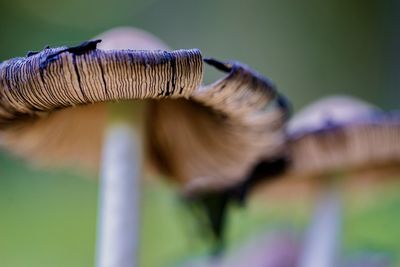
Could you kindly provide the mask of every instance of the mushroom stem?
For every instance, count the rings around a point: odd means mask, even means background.
[[[337,266],[337,256],[339,248],[339,238],[341,227],[341,214],[342,210],[340,189],[338,185],[334,183],[328,183],[320,194],[310,227],[307,234],[299,262],[299,267],[332,267]]]
[[[137,266],[137,257],[139,234],[139,213],[140,191],[140,180],[142,173],[142,137],[140,129],[132,126],[128,118],[122,119],[124,110],[124,104],[116,104],[111,109],[112,119],[107,128],[104,145],[101,172],[98,227],[96,267],[130,267]]]

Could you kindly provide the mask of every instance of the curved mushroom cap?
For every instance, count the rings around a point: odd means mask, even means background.
[[[14,153],[28,159],[33,163],[46,166],[72,166],[79,167],[93,171],[98,169],[100,159],[107,112],[105,103],[96,103],[98,104],[85,105],[62,109],[55,111],[49,113],[39,119],[24,121],[16,126],[11,128],[0,131],[0,145],[4,146]],[[154,36],[141,30],[129,27],[121,27],[107,31],[95,38],[103,40],[97,47],[104,50],[120,49],[169,50],[166,44]]]
[[[101,104],[92,104],[113,101],[139,99],[162,99],[151,102],[147,116],[147,129],[145,133],[153,163],[166,174],[179,181],[188,192],[194,193],[206,190],[216,190],[242,181],[260,160],[276,157],[283,152],[284,141],[283,126],[288,116],[288,108],[284,100],[267,79],[239,62],[222,63],[215,60],[206,60],[209,64],[227,73],[226,77],[208,86],[200,87],[203,73],[202,58],[198,50],[161,51],[101,50],[96,48],[96,42],[92,41],[77,47],[48,49],[38,53],[4,62],[0,66],[0,132],[2,143],[22,154],[62,161],[66,158],[76,161],[98,159],[105,112]],[[107,39],[103,48],[125,47],[125,42],[135,40],[137,31],[119,30],[104,35]],[[140,43],[152,47],[164,46],[160,43],[154,44],[155,38],[140,32]],[[70,143],[77,142],[74,149]],[[85,104],[93,107],[86,109]],[[67,137],[72,132],[73,138]],[[149,43],[141,39],[148,39]]]
[[[295,115],[288,124],[288,153],[289,163],[285,171],[281,173],[271,182],[263,183],[254,188],[254,195],[261,198],[265,201],[294,203],[294,199],[313,197],[321,183],[326,183],[332,176],[345,176],[352,179],[345,179],[341,181],[345,190],[354,193],[370,192],[378,188],[389,184],[400,173],[400,114],[395,112],[386,113],[369,104],[354,98],[342,96],[335,96],[322,99],[306,107]]]
[[[212,60],[209,62],[229,73],[226,77],[208,86],[202,87],[193,94],[189,101],[185,100],[163,100],[150,107],[148,124],[149,148],[152,160],[162,172],[178,180],[183,186],[185,194],[192,196],[206,192],[219,191],[226,188],[232,187],[244,181],[251,173],[256,164],[261,161],[273,159],[279,157],[284,153],[285,139],[283,132],[284,125],[288,117],[288,107],[281,95],[279,95],[267,80],[244,65],[237,63],[223,63]]]
[[[382,167],[392,167],[400,165],[400,119],[398,115],[383,112],[362,101],[346,97],[334,97],[321,100],[298,113],[289,124],[290,155],[292,163],[288,172],[296,176],[306,176],[310,177],[344,172],[348,173],[365,169],[373,170]]]

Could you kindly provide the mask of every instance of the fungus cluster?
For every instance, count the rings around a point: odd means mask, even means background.
[[[78,153],[59,150],[64,138],[68,139],[67,135],[80,129],[67,129],[61,127],[76,126],[69,119],[86,119],[86,106],[98,107],[98,103],[143,99],[158,99],[150,102],[146,135],[154,164],[184,185],[190,191],[222,187],[242,180],[260,159],[273,158],[283,150],[284,138],[282,127],[288,116],[288,108],[282,97],[267,79],[239,62],[224,63],[213,60],[206,60],[210,65],[215,66],[227,73],[226,77],[208,86],[201,86],[203,74],[203,59],[199,50],[157,51],[131,50],[102,50],[96,48],[98,41],[90,41],[73,48],[48,48],[27,57],[13,59],[3,62],[0,66],[0,112],[1,142],[12,150],[23,155],[35,154],[46,159],[57,159],[63,156],[74,158]],[[82,133],[79,143],[89,141],[92,136]],[[87,112],[97,113],[95,108]],[[100,124],[101,120],[89,123]]]
[[[137,218],[128,209],[136,210],[138,190],[142,167],[156,170],[177,183],[184,194],[203,203],[210,219],[215,234],[221,238],[225,210],[229,198],[236,197],[243,198],[252,185],[261,178],[268,179],[293,180],[303,178],[323,184],[330,188],[339,183],[337,176],[350,176],[361,171],[398,169],[400,165],[400,117],[398,113],[386,113],[358,100],[338,97],[325,99],[300,112],[286,125],[289,115],[288,103],[267,78],[241,63],[233,61],[223,62],[213,59],[205,59],[198,49],[169,51],[168,47],[155,37],[139,30],[124,28],[107,32],[98,39],[73,47],[46,48],[38,52],[31,52],[25,57],[11,59],[0,63],[0,144],[13,152],[40,163],[53,164],[82,165],[91,169],[100,167],[102,174],[102,194],[100,205],[99,253],[108,255],[98,260],[98,266],[133,266],[136,259],[132,256],[137,244],[124,237],[125,232],[135,236],[137,230],[126,225],[137,224]],[[314,229],[323,229],[326,238],[312,231],[306,244],[300,266],[333,266],[339,226],[340,204],[336,188],[321,199],[315,216]],[[210,85],[202,85],[205,63],[227,74]],[[115,248],[122,239],[126,239],[121,247]],[[146,160],[141,167],[142,155]]]
[[[136,219],[131,216],[126,203],[133,201],[131,194],[139,192],[126,189],[137,184],[137,170],[142,167],[126,159],[141,159],[132,155],[141,151],[135,146],[143,140],[132,142],[126,139],[144,137],[148,145],[149,163],[177,182],[187,194],[196,195],[209,190],[216,191],[243,181],[259,161],[276,157],[284,151],[284,137],[283,126],[288,117],[288,107],[283,97],[266,78],[239,62],[222,62],[212,59],[205,60],[198,49],[173,51],[159,50],[133,50],[120,48],[165,48],[155,38],[142,32],[121,29],[104,35],[107,50],[97,48],[101,40],[87,41],[76,47],[47,48],[38,52],[31,52],[25,57],[11,59],[0,63],[0,136],[1,144],[14,152],[37,161],[46,161],[51,164],[67,163],[95,166],[100,162],[102,173],[102,185],[100,207],[99,251],[108,254],[107,259],[100,255],[98,266],[131,266],[135,260],[132,256],[136,246],[136,242],[119,241],[126,245],[110,248],[117,242],[114,237],[123,237],[123,226],[128,228],[128,233],[136,233],[126,225],[136,223]],[[146,125],[142,133],[132,134],[137,128],[129,126],[133,123],[131,116],[133,104],[132,100],[146,100],[147,109],[143,110]],[[224,72],[226,76],[210,85],[202,86],[203,70],[203,61]],[[117,102],[113,107],[122,107],[118,113],[123,117],[125,128],[116,126],[105,119],[110,111],[103,104]],[[103,138],[105,142],[102,158],[100,154]],[[116,252],[112,256],[107,247]],[[145,47],[136,46],[135,40]]]

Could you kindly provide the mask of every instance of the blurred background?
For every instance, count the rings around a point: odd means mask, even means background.
[[[158,36],[173,48],[200,48],[205,56],[239,60],[271,78],[278,87],[292,102],[295,110],[323,96],[335,94],[348,94],[364,99],[384,109],[399,108],[400,90],[400,54],[398,50],[400,43],[400,4],[395,1],[332,0],[318,1],[314,0],[300,1],[289,0],[261,1],[212,0],[194,1],[174,0],[170,1],[150,0],[74,0],[64,1],[42,0],[0,1],[0,61],[17,56],[24,56],[28,50],[40,50],[46,45],[56,46],[77,44],[113,27],[125,25],[139,27]],[[46,266],[93,266],[97,204],[97,178],[70,170],[39,170],[0,149],[0,265],[9,267]],[[208,245],[197,237],[193,219],[180,202],[173,187],[163,182],[153,182],[143,186],[140,267],[176,266],[190,258],[200,257],[208,252]],[[372,252],[388,259],[396,266],[400,266],[400,186],[392,186],[358,198],[346,198],[343,243],[343,257]],[[251,198],[246,209],[234,208],[227,227],[228,250],[238,247],[254,235],[278,230],[291,231],[301,234],[309,220],[313,204],[309,201],[299,202],[281,207],[279,201],[264,201],[259,198]],[[214,75],[206,75],[206,81],[212,81]]]

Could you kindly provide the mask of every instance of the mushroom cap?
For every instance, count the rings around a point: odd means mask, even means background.
[[[0,135],[1,143],[19,154],[38,159],[47,159],[50,163],[70,161],[74,163],[89,162],[95,167],[98,163],[105,118],[104,102],[138,99],[159,99],[150,102],[145,134],[152,163],[165,174],[179,182],[187,192],[194,193],[222,188],[242,181],[259,161],[279,156],[284,150],[285,138],[283,127],[288,117],[288,107],[284,99],[266,78],[237,61],[224,63],[209,58],[206,62],[226,73],[225,77],[208,86],[200,86],[203,73],[202,57],[198,50],[160,51],[118,50],[102,50],[96,48],[96,40],[71,48],[48,48],[36,54],[3,62],[0,66]],[[153,48],[166,47],[154,37],[137,30],[119,29],[104,34],[103,49],[118,48],[139,48],[135,44]]]
[[[208,86],[201,87],[188,101],[182,99],[157,101],[157,104],[150,106],[147,127],[147,132],[149,139],[148,150],[152,159],[163,173],[170,177],[174,177],[183,187],[185,194],[193,196],[207,192],[216,192],[226,188],[232,187],[244,181],[251,173],[253,169],[260,161],[273,159],[281,156],[285,150],[285,137],[283,133],[283,128],[288,116],[288,108],[281,97],[273,88],[269,82],[244,65],[224,63],[229,73],[226,77]]]
[[[352,194],[362,195],[394,183],[392,178],[397,178],[400,171],[400,112],[384,112],[369,104],[355,98],[343,96],[335,96],[322,99],[306,107],[295,115],[288,124],[288,153],[289,163],[286,169],[274,178],[253,188],[253,195],[270,203],[297,203],[293,200],[313,198],[321,185],[331,181],[332,177],[352,179],[341,179],[341,187]]]
[[[94,104],[78,106],[57,110],[49,113],[39,119],[24,121],[16,126],[6,130],[0,131],[0,145],[18,155],[28,159],[33,163],[46,168],[53,166],[72,166],[92,172],[98,170],[101,157],[102,144],[103,142],[107,116],[107,110],[106,103],[98,103]],[[104,50],[122,49],[153,50],[169,50],[166,44],[154,36],[144,31],[130,27],[118,27],[103,33],[95,38],[103,41],[97,46]]]
[[[312,177],[319,176],[326,176],[363,170],[376,170],[380,168],[390,168],[400,166],[400,117],[395,113],[385,113],[362,101],[347,97],[329,97],[316,102],[294,116],[288,127],[290,155],[291,163],[288,171],[288,175]]]

